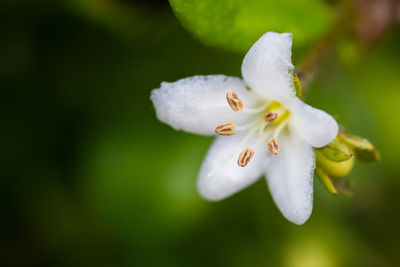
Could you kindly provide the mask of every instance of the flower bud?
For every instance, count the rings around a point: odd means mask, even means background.
[[[322,152],[326,158],[335,162],[340,162],[345,161],[353,157],[354,156],[350,148],[342,141],[338,138],[335,138],[333,141],[324,147],[316,149]]]
[[[353,150],[355,155],[358,160],[366,162],[370,162],[370,163],[379,161],[380,159],[380,154],[372,144],[372,143],[367,140],[357,136],[353,135],[352,135],[341,130],[338,136]]]
[[[329,159],[320,151],[316,150],[315,152],[316,158],[316,163],[318,168],[320,168],[330,176],[339,178],[340,177],[345,177],[352,169],[354,165],[354,157],[344,161],[338,162],[333,161]]]

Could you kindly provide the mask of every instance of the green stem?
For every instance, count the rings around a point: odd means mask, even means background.
[[[350,32],[353,20],[353,16],[354,10],[352,1],[344,1],[338,9],[338,13],[336,21],[330,30],[311,48],[303,62],[299,68],[296,73],[300,80],[302,85],[303,93],[302,95],[304,99],[304,94],[309,88],[310,84],[315,76],[321,65],[325,59],[331,52],[335,46],[337,42]]]

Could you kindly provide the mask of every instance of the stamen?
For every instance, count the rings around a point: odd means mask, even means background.
[[[217,167],[208,173],[205,177],[207,179],[208,179],[212,176],[219,170],[223,167],[231,160],[240,149],[242,147],[246,144],[249,139],[250,139],[257,129],[258,128],[254,128],[251,130],[246,134],[238,145],[231,154],[226,157]]]
[[[242,110],[243,108],[243,102],[239,99],[238,95],[234,92],[229,92],[226,94],[226,98],[228,102],[228,103],[232,109],[236,112]]]
[[[263,116],[265,122],[270,123],[274,122],[278,117],[278,113],[270,111],[270,112],[265,113]]]
[[[262,111],[266,111],[265,110],[268,106],[268,104],[264,104],[266,105],[257,106],[259,107],[251,108],[245,107],[243,110],[244,113],[251,114],[261,113]]]
[[[290,115],[290,111],[284,108],[281,103],[274,101],[268,107],[266,111],[267,111],[267,115],[270,111],[271,112],[277,113],[278,117],[273,121],[275,125],[278,125],[285,121],[289,116]]]
[[[272,138],[268,140],[268,142],[267,146],[269,150],[272,154],[276,155],[279,153],[280,147],[278,143],[277,138],[280,133],[285,126],[287,125],[287,121],[285,121],[281,123],[275,130]]]
[[[251,159],[254,155],[254,151],[253,150],[249,148],[245,148],[240,154],[237,163],[240,167],[244,167],[247,166]]]
[[[254,127],[256,125],[260,124],[260,119],[258,118],[248,123],[240,125],[240,124],[236,127],[236,131],[240,131],[247,130]]]
[[[219,135],[225,136],[229,136],[235,134],[236,132],[235,127],[236,129],[236,124],[234,123],[229,123],[221,125],[220,125],[215,128],[215,133],[217,133]]]
[[[285,126],[287,125],[287,121],[285,121],[280,124],[279,125],[275,130],[273,136],[275,138],[277,138],[280,133]]]
[[[274,137],[268,140],[268,144],[267,145],[268,149],[272,154],[277,155],[280,149],[279,145],[276,138]]]
[[[268,137],[272,136],[272,129],[267,129],[266,131],[262,131],[258,133],[259,137],[257,142],[255,143],[254,147],[258,147],[261,143],[265,142],[266,139],[268,139]],[[267,127],[265,124],[264,127]],[[263,127],[262,130],[264,130]]]

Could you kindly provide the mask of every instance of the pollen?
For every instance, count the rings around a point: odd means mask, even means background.
[[[225,136],[229,136],[235,134],[236,132],[235,127],[236,129],[236,124],[234,123],[229,123],[225,124],[219,125],[215,128],[215,133],[217,133],[219,135]]]
[[[226,94],[226,98],[228,103],[232,109],[233,110],[236,112],[242,110],[243,108],[243,102],[239,99],[238,95],[234,92],[229,92]]]
[[[253,150],[249,148],[245,148],[240,154],[238,158],[237,164],[241,167],[243,167],[247,166],[250,161],[254,155],[254,151]]]
[[[270,139],[269,138],[267,146],[269,151],[273,154],[276,155],[279,153],[280,148],[276,138],[275,137]]]
[[[278,117],[278,114],[275,112],[270,111],[270,112],[265,113],[263,116],[265,122],[270,123],[274,122]]]

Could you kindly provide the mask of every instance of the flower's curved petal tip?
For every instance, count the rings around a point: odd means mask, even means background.
[[[313,173],[315,165],[315,158],[313,149],[309,144],[300,138],[293,136],[289,136],[280,139],[281,147],[279,154],[272,158],[270,162],[266,167],[266,176],[270,192],[275,203],[285,218],[294,223],[300,225],[307,221],[312,212],[313,204]]]
[[[289,214],[285,215],[284,213],[285,218],[291,222],[297,225],[302,225],[306,223],[311,215],[312,211],[312,209],[308,209],[306,210],[300,211],[296,213]]]
[[[236,192],[223,193],[218,191],[212,190],[210,186],[207,185],[207,183],[210,183],[208,178],[201,176],[203,177],[198,176],[197,186],[199,195],[205,200],[212,202],[215,202],[220,201],[234,194]],[[240,189],[236,190],[239,191]]]
[[[261,45],[267,45],[271,43],[272,42],[276,44],[276,45],[280,45],[282,49],[291,51],[292,47],[292,42],[293,38],[292,33],[279,33],[271,31],[264,34],[263,34],[253,46],[256,44]]]
[[[314,147],[322,147],[328,144],[333,141],[339,132],[339,128],[338,124],[334,118],[330,115],[324,111],[314,108],[297,99],[293,103],[291,108],[295,115],[294,122],[294,126],[299,135],[307,142]]]
[[[181,79],[175,82],[162,82],[160,88],[154,89],[151,93],[151,99],[154,105],[158,119],[163,122],[170,125],[175,129],[203,135],[212,135],[216,126],[224,122],[232,121],[234,115],[236,121],[240,121],[247,118],[245,114],[233,112],[226,99],[226,93],[230,91],[235,91],[246,104],[251,105],[257,100],[246,88],[243,81],[239,78],[232,77],[221,75],[208,75],[206,76],[197,76]]]
[[[298,206],[294,205],[289,209],[278,207],[285,218],[291,222],[297,225],[302,225],[308,220],[312,213],[312,207],[313,209],[312,203],[312,199],[311,202],[306,204],[302,206],[300,205]]]
[[[291,61],[292,37],[291,33],[283,33],[269,32],[260,37],[260,38],[250,49],[244,58],[241,70],[243,78],[249,87],[253,89],[258,96],[265,99],[270,99],[285,100],[295,95],[295,92],[293,84],[293,77],[294,67]]]
[[[259,39],[264,38],[271,38],[271,40],[274,39],[285,39],[291,42],[292,40],[292,33],[288,32],[284,33],[280,33],[272,31],[271,31],[261,35],[263,36]],[[270,41],[269,39],[268,41]]]
[[[267,159],[267,156],[265,152],[263,153],[264,146],[262,144],[257,147],[253,147],[255,152],[253,157],[246,167],[240,167],[237,162],[240,150],[236,153],[236,149],[244,135],[239,133],[228,138],[220,136],[216,138],[209,150],[201,167],[197,181],[198,193],[205,199],[211,201],[216,201],[224,199],[232,195],[255,182],[257,180],[263,175],[263,165]]]

